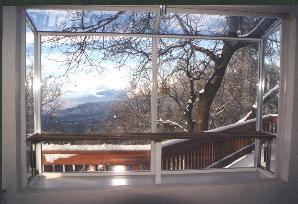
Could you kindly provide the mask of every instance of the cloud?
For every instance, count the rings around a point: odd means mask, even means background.
[[[103,89],[95,92],[95,94],[78,95],[68,96],[67,96],[63,98],[63,102],[64,108],[67,108],[77,106],[77,105],[86,103],[90,102],[94,102],[111,101],[120,100],[120,96],[121,96],[122,92],[121,90],[113,89]]]
[[[34,33],[33,35],[32,31],[26,31],[26,44],[28,45],[29,44],[33,45],[34,41]]]
[[[100,90],[95,93],[96,97],[97,96],[108,98],[117,98],[121,95],[122,91],[115,89],[108,89],[104,90]]]

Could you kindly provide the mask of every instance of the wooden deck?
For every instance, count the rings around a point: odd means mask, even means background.
[[[267,117],[263,118],[263,128],[266,132],[255,131],[255,120],[246,121],[204,132],[194,133],[143,133],[121,134],[89,134],[85,135],[75,134],[53,134],[43,133],[30,136],[27,141],[33,145],[40,142],[53,142],[56,144],[62,144],[65,142],[74,142],[83,144],[94,143],[94,141],[101,142],[115,140],[135,140],[172,141],[162,146],[162,170],[206,169],[211,168],[222,168],[230,164],[245,155],[251,154],[254,149],[254,142],[256,138],[261,139],[262,143],[271,141],[276,137],[274,134],[277,126],[276,121],[277,116],[272,115]],[[97,172],[97,166],[102,165],[107,166],[103,169],[107,170],[109,165],[124,165],[129,166],[131,170],[150,170],[150,158],[151,154],[149,150],[118,151],[99,151],[61,150],[42,150],[42,165],[47,166],[64,166],[57,169],[65,171],[65,165],[73,165],[73,171],[76,171],[75,165],[92,165]]]

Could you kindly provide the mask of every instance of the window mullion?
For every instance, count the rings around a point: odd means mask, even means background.
[[[257,97],[257,101],[256,120],[256,131],[261,131],[262,129],[262,122],[263,102],[264,82],[264,73],[263,69],[264,59],[264,50],[263,39],[260,43],[259,41],[258,58],[258,82]],[[260,139],[256,139],[255,142],[255,152],[254,165],[255,167],[259,167],[260,166],[261,158],[261,143]]]
[[[157,77],[158,67],[158,57],[157,50],[158,38],[153,36],[152,41],[152,80],[151,107],[151,128],[153,133],[157,132],[157,123],[156,123],[158,115],[157,103],[158,81]],[[155,181],[157,185],[158,184],[161,183],[161,142],[159,141],[155,143],[154,151],[155,149],[154,157],[155,155],[154,162]]]
[[[34,133],[41,133],[41,83],[41,36],[39,33],[35,33],[34,36],[34,58],[33,85],[33,90],[34,96],[33,94],[34,106]],[[36,169],[40,172],[42,171],[41,152],[41,143],[40,143],[36,145]]]

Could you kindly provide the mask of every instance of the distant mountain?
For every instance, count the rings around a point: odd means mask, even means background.
[[[77,106],[71,108],[63,109],[58,111],[58,117],[59,117],[61,121],[69,121],[82,120],[86,119],[90,117],[94,118],[102,118],[102,117],[110,107],[112,103],[109,101],[105,101],[101,102],[97,102],[93,103],[92,102],[81,104]]]
[[[104,89],[102,90],[98,90],[96,93],[92,94],[83,95],[68,97],[63,98],[64,104],[68,107],[74,107],[82,104],[89,103],[93,103],[107,101],[119,101],[121,96],[124,93],[120,90],[114,89]]]
[[[103,101],[101,102],[97,102],[93,103],[91,102],[78,105],[71,108],[62,109],[58,111],[57,115],[53,118],[49,118],[43,117],[43,130],[49,132],[61,132],[80,133],[84,133],[92,131],[100,130],[103,126],[103,120],[105,116],[107,116],[114,102],[110,101]]]

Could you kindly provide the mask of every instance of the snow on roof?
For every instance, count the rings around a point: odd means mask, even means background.
[[[278,90],[279,88],[279,84],[277,83],[274,87],[269,90],[263,95],[263,99],[264,99],[272,94],[273,92]]]
[[[243,118],[236,122],[238,123],[239,122],[243,122],[247,120],[247,119],[250,115],[251,113],[252,115],[252,111],[249,111]]]
[[[212,129],[211,129],[205,132],[218,132],[230,129],[236,127],[252,122],[257,120],[255,119],[251,119],[249,120],[243,121],[239,121],[235,123],[228,125]]]
[[[235,123],[228,125],[206,131],[204,132],[218,132],[230,129],[234,127],[240,126],[251,122],[256,121],[256,119],[249,119],[251,120],[243,121],[239,121]],[[186,141],[190,140],[188,139],[171,139],[173,140],[168,140],[164,142],[162,142],[162,146],[165,147],[169,146]],[[277,114],[268,114],[263,116],[263,120],[265,118],[272,117],[276,117],[279,115]]]
[[[57,160],[60,159],[73,157],[74,156],[78,154],[44,154],[46,162],[52,163]]]
[[[150,144],[144,145],[132,145],[112,144],[107,144],[87,145],[73,145],[69,143],[67,144],[44,144],[42,145],[42,149],[46,151],[136,151],[149,150],[151,149],[151,145]]]
[[[251,122],[256,121],[255,117],[254,119],[247,120],[245,121],[241,121],[239,120],[238,122],[228,125],[213,129],[206,131],[207,132],[218,132],[230,129],[234,127],[240,126]],[[262,119],[270,117],[275,117],[279,114],[269,114],[265,115],[261,118],[264,118]]]
[[[162,142],[162,147],[165,147],[173,145],[179,143],[190,140],[188,139],[173,139],[169,140]]]

